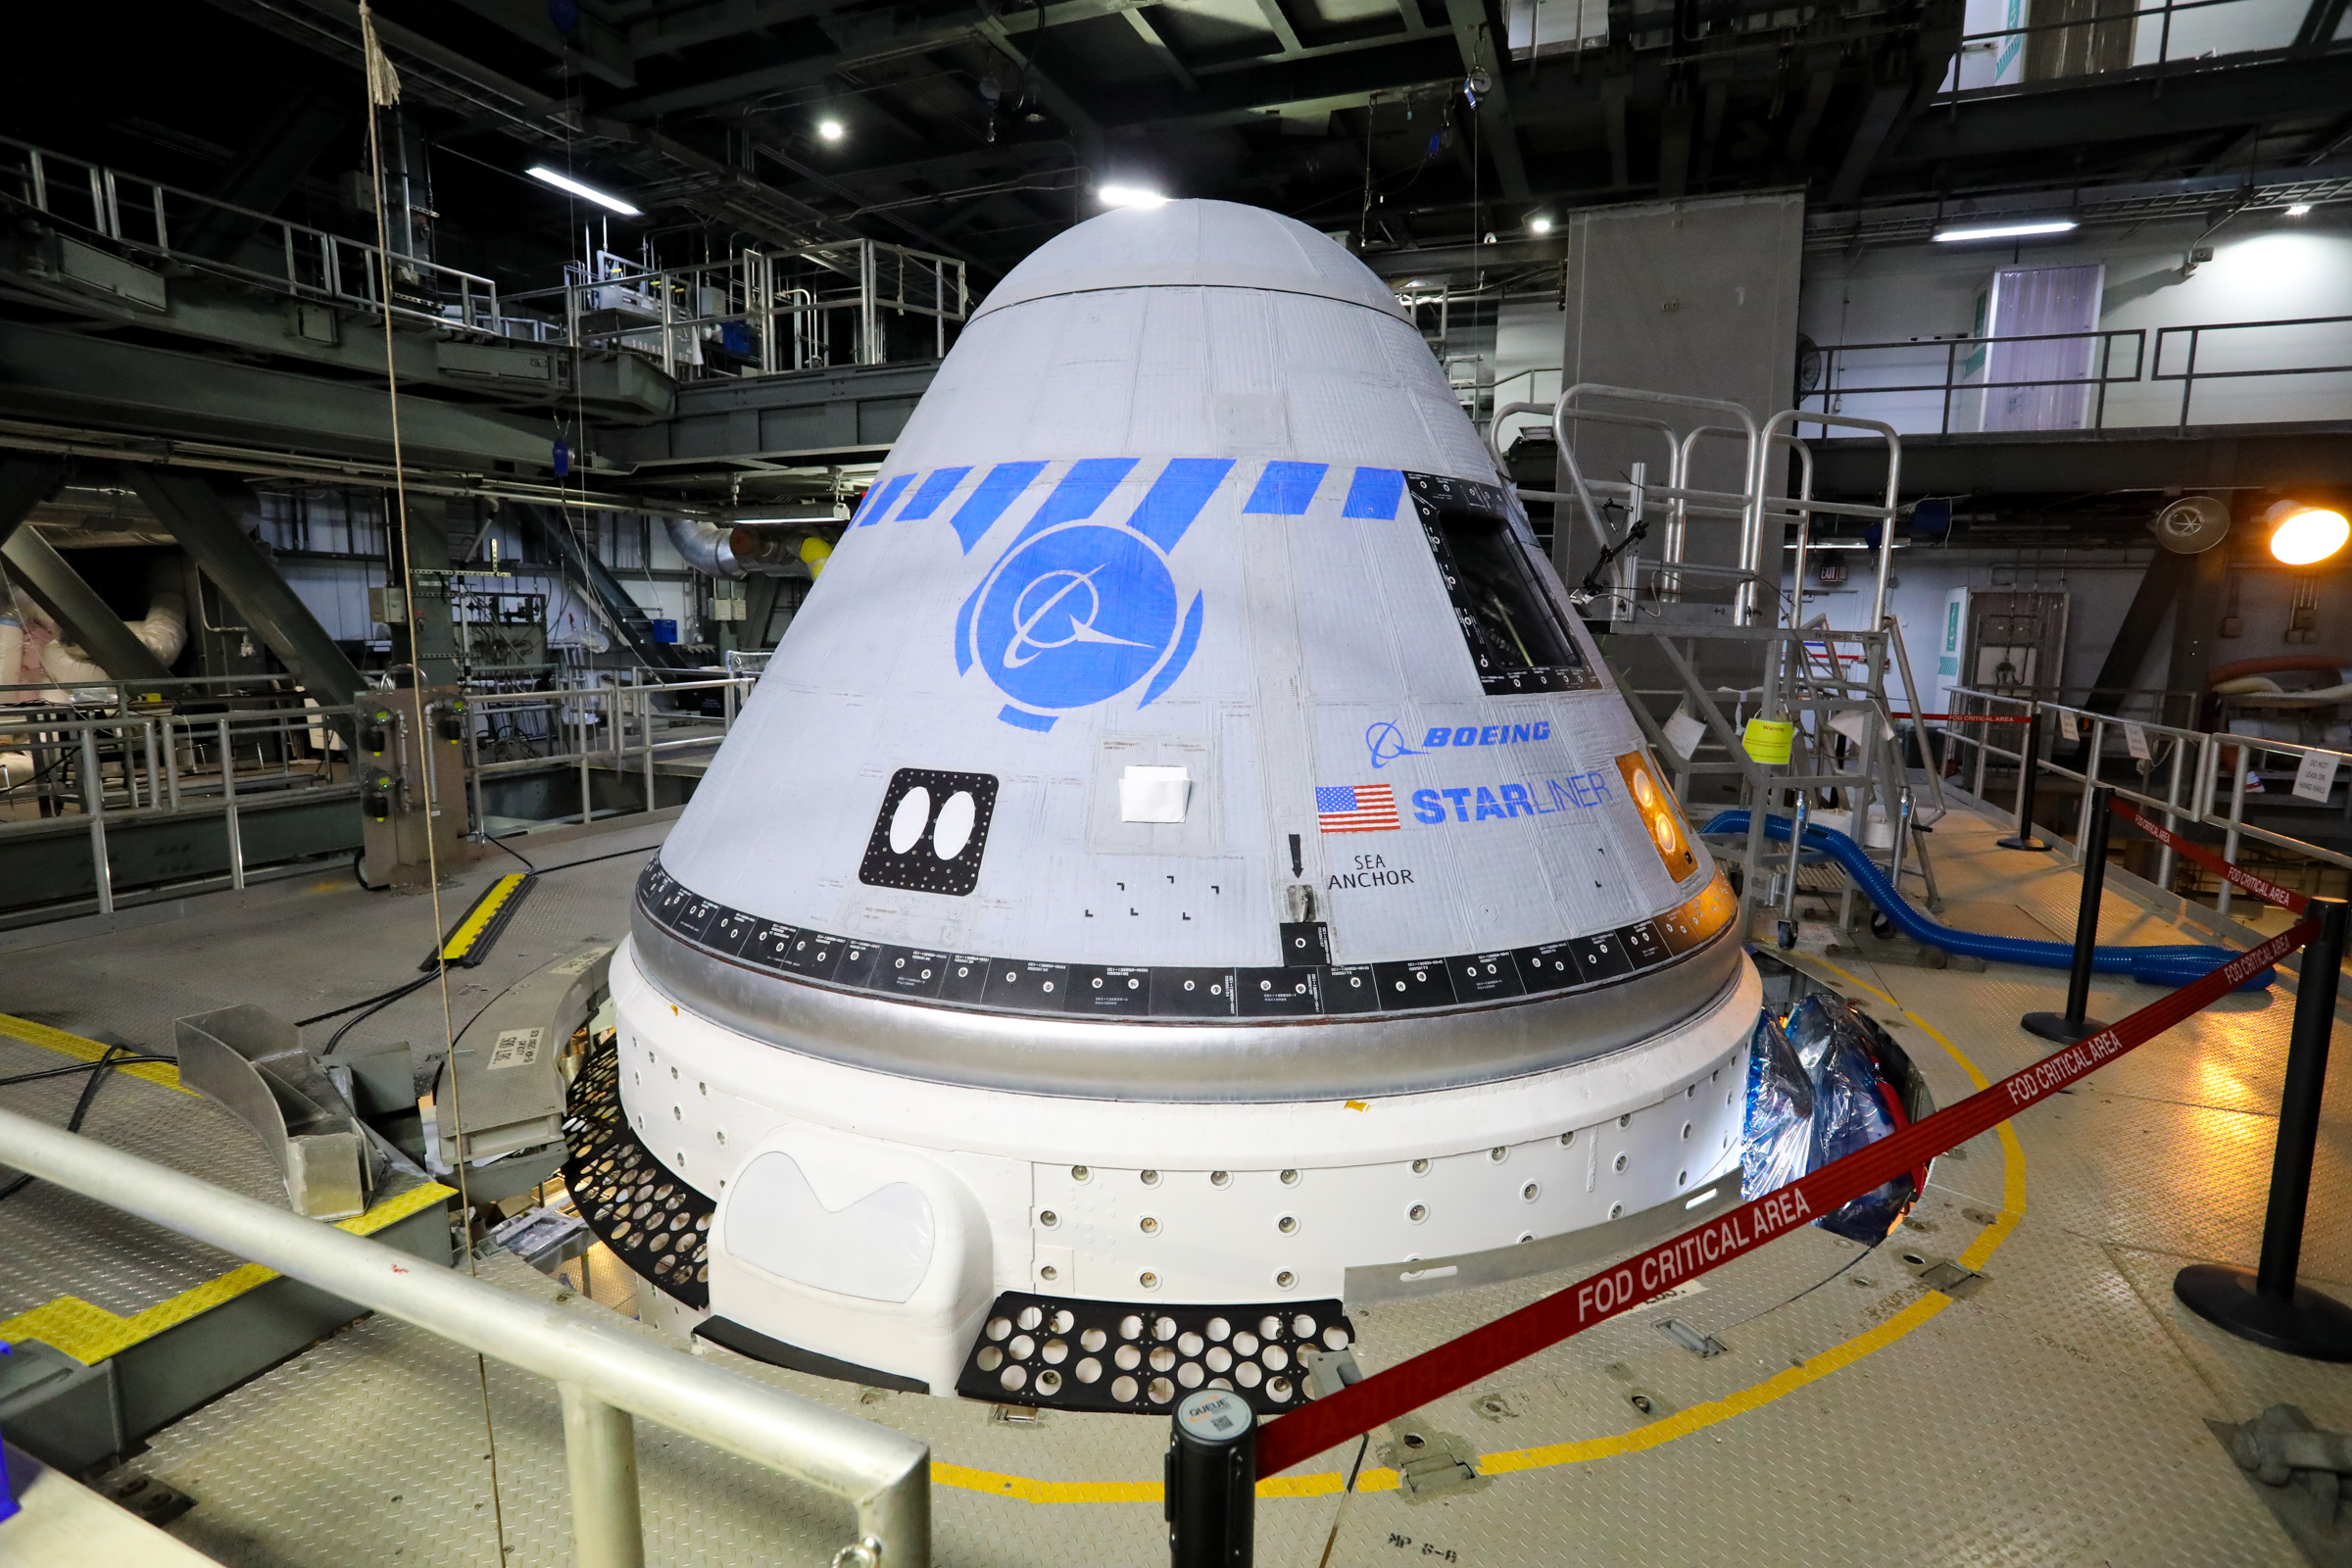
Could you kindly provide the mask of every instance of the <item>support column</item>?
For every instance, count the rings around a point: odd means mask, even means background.
[[[407,539],[411,570],[407,623],[391,626],[394,665],[413,664],[416,669],[397,671],[398,683],[436,687],[454,684],[457,678],[456,649],[449,595],[450,580],[446,573],[451,564],[446,499],[438,496],[410,496],[407,508]]]
[[[321,704],[347,703],[364,686],[360,672],[286,582],[218,493],[195,475],[145,466],[126,466],[124,475],[143,500],[224,595],[249,626]]]

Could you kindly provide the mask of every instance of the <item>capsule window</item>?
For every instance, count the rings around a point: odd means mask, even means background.
[[[1442,476],[1408,475],[1418,517],[1464,635],[1471,661],[1488,694],[1590,689],[1599,684],[1550,587],[1536,564],[1532,537],[1495,487]]]

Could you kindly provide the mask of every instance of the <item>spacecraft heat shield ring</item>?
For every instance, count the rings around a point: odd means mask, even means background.
[[[512,1294],[369,1239],[307,1219],[148,1160],[0,1109],[0,1154],[9,1165],[433,1334],[843,1497],[858,1507],[860,1533],[884,1538],[888,1563],[930,1561],[929,1447],[911,1438],[764,1385],[541,1299]]]
[[[809,983],[693,947],[652,920],[640,903],[632,911],[632,944],[641,972],[665,997],[712,1021],[772,1046],[843,1064],[926,1081],[1069,1098],[1205,1102],[1273,1102],[1426,1092],[1517,1078],[1599,1057],[1641,1043],[1719,1006],[1740,978],[1743,948],[1731,928],[1655,968],[1593,986],[1415,1012],[1324,1015],[1287,1020],[1124,1021],[969,1008]]]

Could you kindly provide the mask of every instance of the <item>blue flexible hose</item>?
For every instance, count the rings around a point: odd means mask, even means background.
[[[1887,919],[1910,940],[1951,953],[1989,960],[2068,970],[2074,960],[2072,944],[1996,936],[1958,930],[1934,921],[1910,905],[1886,875],[1846,833],[1808,823],[1805,845],[1834,858]],[[2128,974],[2139,983],[2177,988],[2203,976],[2217,965],[2238,956],[2234,950],[2197,945],[2095,948],[2094,973]],[[1701,829],[1702,836],[1747,832],[1750,813],[1736,808],[1719,813]],[[1791,827],[1788,818],[1766,814],[1765,833],[1773,842],[1788,843]],[[2259,992],[2273,984],[2274,971],[2266,969],[2236,989]]]

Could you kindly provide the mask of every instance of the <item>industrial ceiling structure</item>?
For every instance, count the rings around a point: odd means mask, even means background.
[[[2352,139],[2352,75],[2337,44],[2344,0],[2316,0],[2287,49],[2064,74],[1938,95],[1963,34],[1959,0],[1902,0],[1871,7],[1737,0],[1600,0],[1503,7],[1481,0],[1062,0],[1035,5],[733,0],[393,0],[376,10],[379,34],[407,88],[403,111],[435,151],[448,261],[484,270],[530,266],[527,220],[540,216],[559,254],[575,212],[515,182],[537,163],[624,197],[659,231],[684,224],[784,248],[862,234],[967,260],[981,286],[1120,184],[1260,204],[1348,238],[1368,256],[1534,238],[1575,206],[1777,187],[1806,190],[1819,232],[1877,236],[1874,209],[2180,180],[2333,164]],[[98,38],[99,18],[45,17],[49,45],[16,53],[8,118],[27,141],[78,104],[87,84],[47,66],[103,46],[112,82],[104,129],[184,182],[269,208],[308,183],[323,202],[357,147],[359,18],[348,0],[220,0],[144,15],[135,36]]]

